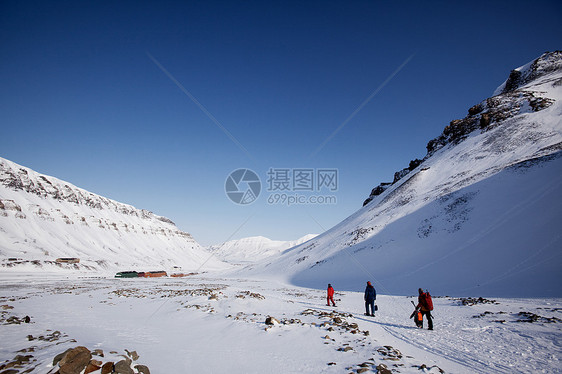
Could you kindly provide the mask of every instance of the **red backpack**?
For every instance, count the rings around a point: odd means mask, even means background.
[[[433,305],[432,298],[428,290],[427,292],[423,293],[423,299],[425,303],[425,305],[431,312],[433,309]]]

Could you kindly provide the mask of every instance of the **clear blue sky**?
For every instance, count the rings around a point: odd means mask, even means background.
[[[216,2],[2,1],[0,5],[0,156],[110,198],[166,216],[205,245],[247,236],[262,235],[283,241],[328,229],[359,209],[372,188],[415,159],[425,156],[425,145],[453,119],[465,117],[468,108],[487,97],[507,78],[510,70],[538,57],[541,53],[562,48],[562,3],[558,1],[455,1],[433,2],[407,1],[296,1]],[[228,200],[223,187],[228,174],[236,168],[249,168],[259,173],[265,188],[268,168],[336,168],[340,171],[336,205],[269,206],[266,190],[253,205],[239,206]],[[152,56],[248,150],[248,157],[148,56]],[[315,155],[314,151],[409,57],[408,63]]]

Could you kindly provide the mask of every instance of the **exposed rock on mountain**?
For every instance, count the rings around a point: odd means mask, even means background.
[[[135,268],[145,269],[182,267],[186,269],[195,270],[211,256],[189,234],[178,229],[172,221],[146,210],[137,208],[97,195],[55,178],[43,175],[4,159],[0,159],[0,256],[2,268],[7,269],[43,268],[48,269],[68,268],[88,270]],[[80,257],[80,264],[68,265],[54,262],[59,257]],[[213,259],[206,264],[212,268],[222,266],[218,260]]]

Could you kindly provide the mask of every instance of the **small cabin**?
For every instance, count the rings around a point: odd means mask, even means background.
[[[167,275],[166,271],[151,271],[149,272],[145,272],[145,277],[167,277]]]
[[[62,263],[75,264],[80,262],[80,259],[78,258],[57,258],[56,261],[56,263]]]

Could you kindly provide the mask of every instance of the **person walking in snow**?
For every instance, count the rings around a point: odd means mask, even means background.
[[[376,292],[375,288],[372,285],[370,281],[368,281],[366,287],[364,296],[366,312],[365,315],[374,317],[375,308]],[[371,311],[369,314],[369,306]]]
[[[433,309],[433,305],[432,301],[431,296],[428,292],[423,292],[422,288],[419,288],[418,305],[415,307],[421,311],[422,316],[426,316],[428,323],[428,330],[433,330],[433,325],[431,312]],[[421,328],[423,328],[423,318],[422,320]]]
[[[335,308],[336,305],[333,297],[334,295],[334,290],[330,283],[329,285],[328,283],[327,294],[327,306],[330,306],[330,301]]]

